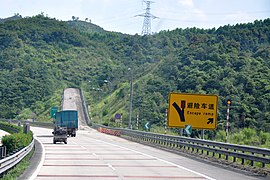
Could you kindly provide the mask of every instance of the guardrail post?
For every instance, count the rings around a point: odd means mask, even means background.
[[[2,158],[6,157],[6,146],[1,146],[0,149],[0,159],[4,159]]]
[[[255,161],[251,160],[251,166],[254,166],[254,162]],[[252,154],[253,155],[254,155],[253,151]]]
[[[265,168],[265,163],[262,163],[262,168]],[[265,157],[265,154],[263,154],[263,157]]]
[[[177,139],[174,139],[174,146],[177,150],[178,148],[178,146]]]
[[[243,157],[242,160],[241,164],[244,165],[244,163],[245,159]],[[242,153],[245,153],[243,150]]]
[[[201,150],[201,154],[204,154],[204,150],[202,148]],[[201,144],[202,146],[204,145],[202,144]]]
[[[0,147],[0,159],[4,158],[3,157],[3,147]]]
[[[226,159],[228,162],[228,155],[226,155]],[[226,150],[229,150],[227,147]]]
[[[181,144],[182,141],[178,141],[178,146],[181,150],[183,146]]]
[[[233,160],[233,162],[236,162],[236,157],[234,155]],[[234,151],[235,152],[237,152],[235,148]]]
[[[26,134],[28,134],[30,131],[30,127],[29,123],[25,123],[24,126],[23,132]]]
[[[165,138],[164,141],[163,145],[166,146],[167,146],[167,138]]]

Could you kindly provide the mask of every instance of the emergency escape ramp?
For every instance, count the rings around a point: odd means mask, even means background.
[[[65,90],[63,91],[61,103],[61,110],[72,109],[77,110],[79,114],[79,117],[81,117],[81,121],[83,121],[87,124],[90,123],[90,117],[88,111],[88,105],[86,99],[85,99],[83,91],[81,89],[73,88],[69,88],[72,89],[76,89],[76,91],[78,94],[79,100],[75,102],[74,101],[73,97],[65,97]],[[68,102],[68,101],[72,102],[73,101],[72,105],[66,105],[69,103],[65,103],[65,101]],[[72,99],[69,99],[70,98]]]

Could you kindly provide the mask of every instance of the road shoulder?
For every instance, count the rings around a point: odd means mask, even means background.
[[[21,180],[31,179],[32,177],[38,169],[40,163],[42,163],[42,161],[43,151],[44,151],[42,146],[40,142],[36,139],[34,141],[35,144],[34,149],[34,153],[30,160],[30,165],[18,179]]]

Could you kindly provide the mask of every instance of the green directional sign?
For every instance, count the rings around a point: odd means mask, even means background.
[[[50,116],[51,118],[55,118],[56,116],[56,112],[58,111],[58,107],[52,107],[50,112]]]
[[[184,127],[185,132],[187,135],[191,135],[192,131],[192,126],[190,125],[185,125],[185,129]]]

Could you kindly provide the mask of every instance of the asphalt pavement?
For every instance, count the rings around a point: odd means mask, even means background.
[[[49,129],[37,128],[31,128],[36,135],[36,138],[42,143],[43,151],[36,149],[43,159],[33,159],[33,162],[40,162],[39,167],[34,173],[32,172],[18,179],[24,179],[32,174],[31,180],[61,179],[103,179],[126,179],[130,180],[141,179],[195,179],[242,180],[268,179],[263,177],[244,175],[246,174],[207,163],[198,161],[194,158],[190,158],[172,153],[159,149],[128,141],[121,138],[100,133],[86,126],[83,130],[78,130],[78,136],[72,138],[68,138],[68,144],[58,143],[53,145],[51,132]]]

